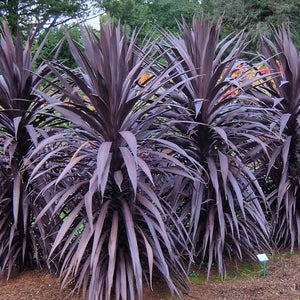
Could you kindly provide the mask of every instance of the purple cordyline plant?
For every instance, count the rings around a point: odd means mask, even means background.
[[[182,162],[187,160],[192,164],[197,163],[187,153],[175,144],[164,139],[166,129],[164,112],[168,109],[168,91],[162,88],[165,82],[170,80],[171,68],[163,71],[159,75],[153,76],[157,58],[153,58],[154,45],[150,43],[138,50],[135,44],[136,33],[128,41],[126,32],[123,32],[120,25],[113,25],[108,21],[105,27],[101,28],[99,38],[86,29],[82,29],[83,51],[66,35],[72,53],[79,67],[79,71],[73,71],[59,63],[48,64],[56,78],[53,87],[57,91],[51,96],[41,93],[49,105],[53,105],[61,118],[66,120],[67,127],[64,131],[43,140],[32,154],[31,158],[39,162],[31,174],[31,180],[40,177],[49,178],[48,183],[40,192],[41,198],[46,192],[53,195],[50,201],[45,201],[45,206],[38,216],[37,221],[50,211],[53,216],[61,215],[61,222],[57,224],[57,229],[49,260],[59,266],[64,287],[70,280],[74,283],[74,290],[81,290],[86,299],[110,299],[113,294],[118,299],[143,299],[143,284],[146,283],[152,288],[153,279],[158,275],[165,280],[171,293],[179,295],[181,289],[186,290],[186,274],[182,256],[190,255],[188,244],[189,239],[184,225],[170,205],[165,199],[163,191],[165,183],[179,173],[192,179],[193,169]],[[149,79],[143,82],[139,79],[146,73],[150,74]],[[49,148],[45,154],[45,146]]]
[[[265,113],[265,108],[258,104],[258,99],[249,93],[256,79],[249,79],[244,71],[246,62],[240,59],[241,53],[245,46],[245,38],[243,33],[229,36],[219,41],[221,20],[213,24],[195,17],[191,30],[184,21],[182,28],[182,36],[178,37],[171,34],[164,35],[168,43],[160,49],[169,65],[177,65],[173,70],[173,82],[179,85],[178,90],[173,92],[173,121],[169,121],[176,134],[170,134],[169,139],[187,152],[201,167],[198,172],[201,179],[194,182],[185,177],[177,178],[176,188],[170,198],[187,227],[195,248],[196,259],[208,265],[208,276],[213,263],[217,262],[219,273],[225,275],[225,257],[235,257],[242,259],[243,255],[254,257],[256,252],[269,248],[269,229],[265,214],[267,209],[263,191],[252,169],[255,162],[260,156],[269,154],[267,145],[260,137],[265,134],[270,135],[267,126],[256,117]]]

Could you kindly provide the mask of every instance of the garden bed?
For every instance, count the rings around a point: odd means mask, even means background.
[[[209,282],[205,281],[201,273],[194,271],[192,274],[190,286],[191,291],[189,296],[185,295],[184,300],[205,299],[205,300],[228,299],[274,299],[293,300],[300,299],[300,252],[292,255],[288,253],[277,256],[271,259],[267,266],[267,276],[263,278],[261,267],[253,263],[244,263],[238,266],[232,264],[228,271],[228,279],[224,281],[220,281],[218,277],[213,276]],[[0,299],[11,300],[62,300],[66,299],[73,300],[79,300],[79,297],[70,297],[67,291],[60,292],[59,283],[58,279],[41,270],[34,270],[15,275],[8,281],[4,278],[0,278]],[[145,300],[149,300],[170,299],[165,289],[157,286],[155,292],[145,291]]]

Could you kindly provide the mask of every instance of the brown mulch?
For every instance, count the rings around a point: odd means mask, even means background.
[[[199,284],[191,284],[191,297],[185,297],[185,300],[203,299],[204,300],[222,300],[220,299],[241,300],[246,299],[257,300],[261,299],[268,300],[300,300],[300,255],[295,255],[284,259],[277,259],[268,263],[267,268],[267,276],[263,278],[262,274],[258,274],[251,279],[239,281],[233,280],[218,282],[207,282]]]
[[[263,277],[261,274],[257,274],[254,278],[246,280],[232,280],[216,282],[211,281],[199,283],[191,283],[190,286],[191,291],[189,296],[185,295],[183,300],[196,300],[194,299],[212,300],[227,299],[232,300],[236,299],[240,300],[247,299],[256,300],[260,299],[269,300],[293,300],[300,299],[300,254],[282,258],[276,258],[268,263],[267,272],[267,276]],[[80,300],[80,297],[71,297],[68,290],[61,292],[58,279],[41,270],[35,270],[13,275],[9,281],[0,277],[0,300]],[[166,295],[166,291],[159,291],[152,292],[146,291],[144,300],[152,300],[171,299]]]

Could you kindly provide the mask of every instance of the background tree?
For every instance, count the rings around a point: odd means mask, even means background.
[[[64,23],[71,19],[87,16],[90,6],[83,0],[62,1],[58,0],[36,0],[30,1],[8,0],[0,1],[0,19],[6,19],[13,35],[16,35],[18,25],[23,29],[27,29],[35,25],[39,29],[46,27]]]
[[[47,41],[44,46],[37,60],[37,66],[44,60],[49,61],[53,58],[55,53],[61,42],[63,43],[60,48],[59,53],[57,59],[62,62],[67,66],[71,68],[76,68],[77,66],[70,51],[66,41],[62,39],[64,39],[64,30],[67,30],[72,39],[77,42],[81,44],[80,28],[77,26],[60,26],[49,29],[49,32],[43,31],[36,40],[35,47],[37,47],[45,37],[47,34]]]
[[[146,1],[142,0],[102,0],[98,1],[101,9],[102,9],[108,14],[117,19],[121,21],[122,24],[126,24],[129,30],[134,28],[138,28],[142,31],[140,37],[144,37],[150,29],[149,22],[149,5]]]
[[[100,6],[108,13],[120,20],[124,23],[130,26],[135,27],[141,26],[149,17],[149,7],[148,3],[143,0],[108,0],[100,1]]]
[[[300,48],[300,23],[299,19],[300,9],[300,2],[296,0],[286,0],[288,1],[275,0],[213,0],[213,14],[217,16],[223,16],[223,34],[231,32],[234,30],[240,30],[246,28],[250,35],[252,49],[256,47],[259,43],[259,33],[261,32],[265,35],[269,36],[271,32],[269,24],[275,25],[275,27],[287,22],[291,29],[293,39],[297,47]]]
[[[177,22],[182,20],[182,17],[184,17],[187,23],[190,24],[194,15],[202,12],[202,8],[200,3],[196,0],[153,0],[149,2],[150,13],[149,17],[153,25],[175,32],[178,31],[178,26]]]
[[[120,19],[121,23],[127,25],[131,28],[139,27],[143,25],[143,28],[140,37],[145,36],[153,27],[166,29],[174,32],[178,31],[177,21],[180,21],[184,17],[189,25],[191,22],[193,15],[203,11],[201,4],[195,0],[153,0],[149,1],[141,0],[98,0],[100,6],[104,11],[117,19]],[[209,5],[210,1],[205,0],[205,7],[209,10]]]
[[[224,36],[230,33],[234,30],[241,30],[245,28],[250,33],[251,47],[253,50],[259,43],[259,31],[268,36],[270,33],[269,24],[277,26],[288,22],[291,28],[292,37],[297,47],[300,48],[300,23],[299,19],[300,9],[300,2],[296,0],[289,0],[285,1],[277,0],[250,0],[205,0],[201,1],[191,0],[113,0],[97,0],[98,3],[105,12],[121,20],[121,23],[128,25],[131,28],[140,26],[144,23],[148,24],[152,24],[157,27],[169,30],[173,32],[178,31],[177,21],[181,21],[183,16],[188,24],[191,24],[192,16],[195,14],[203,13],[214,18],[223,17],[223,24],[221,35]],[[144,34],[151,29],[151,26],[145,25],[143,31]]]

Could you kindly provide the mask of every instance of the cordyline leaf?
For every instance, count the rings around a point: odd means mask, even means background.
[[[287,168],[284,168],[281,180],[279,185],[278,192],[278,210],[280,209],[282,202],[291,184],[287,177]],[[279,214],[279,211],[278,212]]]
[[[9,137],[5,139],[3,146],[3,152],[6,152],[10,145],[14,142],[14,138],[13,137]]]
[[[162,275],[165,277],[170,290],[173,294],[176,289],[171,280],[168,265],[166,261],[166,257],[164,255],[157,235],[154,227],[154,223],[151,220],[145,213],[145,212],[139,209],[138,209],[145,220],[150,231],[152,238],[154,242],[155,251],[157,252],[156,255],[159,259],[157,262],[157,266],[159,269]],[[165,239],[162,240],[165,241]]]
[[[86,115],[81,113],[79,112],[81,111],[73,112],[74,108],[69,106],[64,105],[52,97],[48,95],[41,91],[37,92],[50,104],[54,106],[56,111],[57,111],[62,114],[61,115],[60,117],[72,122],[78,125],[84,129],[88,131],[93,131],[94,129],[87,126],[85,120],[83,119],[87,116]]]
[[[110,201],[106,201],[101,208],[101,210],[97,218],[97,221],[95,225],[95,232],[93,240],[93,244],[92,248],[90,265],[93,267],[93,263],[95,258],[100,239],[102,235],[101,234],[103,229],[103,225],[108,212],[109,204],[110,206]]]
[[[117,170],[119,171],[115,171],[114,174],[114,178],[115,182],[117,185],[120,191],[122,192],[122,187],[121,187],[123,180],[123,175],[121,170]]]
[[[291,136],[288,136],[284,142],[283,145],[282,152],[283,168],[284,169],[288,168],[287,167],[288,157],[290,151],[290,147],[292,138]]]
[[[119,218],[118,213],[119,212],[115,211],[114,210],[112,221],[112,225],[110,233],[108,248],[108,253],[109,257],[108,264],[107,275],[106,282],[107,280],[106,287],[106,299],[108,300],[110,299],[111,291],[113,283],[113,279],[115,271],[116,256],[117,250],[118,227]]]
[[[93,199],[94,195],[98,188],[97,186],[97,182],[96,180],[97,176],[96,171],[89,182],[89,188],[88,192],[84,195],[84,199],[85,207],[87,215],[88,220],[92,230],[93,230]]]
[[[109,156],[106,163],[104,171],[102,180],[101,181],[101,191],[102,195],[104,195],[105,189],[105,185],[106,185],[109,174],[111,162],[112,160],[112,154],[109,154]]]
[[[137,143],[135,135],[132,132],[128,131],[120,131],[120,134],[124,139],[127,143],[132,153],[135,158],[137,157]]]
[[[173,253],[171,245],[167,235],[166,229],[164,224],[160,213],[156,207],[149,201],[144,197],[139,197],[138,201],[143,205],[150,211],[151,211],[154,216],[155,214],[155,219],[156,219],[160,226],[160,227],[156,229],[159,230],[160,234],[164,240],[165,244],[166,243],[165,245],[170,255],[174,254]]]
[[[78,272],[79,267],[82,262],[84,253],[85,253],[89,242],[90,242],[90,240],[93,235],[93,229],[90,228],[89,224],[87,224],[81,234],[81,238],[77,248],[77,250],[74,257],[74,272]]]
[[[64,221],[56,237],[50,253],[49,256],[50,258],[58,246],[62,241],[63,237],[65,236],[77,215],[82,208],[83,207],[83,203],[81,201],[72,211]]]
[[[143,232],[142,231],[140,232],[144,240],[146,248],[148,261],[149,273],[149,281],[151,290],[153,289],[152,285],[153,269],[154,261],[154,257],[153,250],[151,246]]]
[[[143,171],[146,175],[152,184],[154,185],[153,178],[151,173],[151,169],[150,171],[149,167],[145,161],[139,157],[137,157],[137,163],[139,166]]]
[[[62,132],[48,137],[42,140],[34,150],[25,158],[24,159],[24,165],[28,165],[30,160],[37,154],[43,150],[44,150],[45,147],[55,141],[60,140],[60,141],[67,137],[65,132]]]
[[[38,141],[38,134],[33,125],[29,124],[25,126],[26,129],[28,133],[29,134],[32,141],[35,147],[36,145],[37,147]]]
[[[229,168],[228,157],[219,151],[218,150],[219,159],[220,163],[221,173],[223,181],[224,188],[225,187],[227,186],[228,174]]]
[[[228,175],[229,180],[234,191],[236,196],[237,201],[238,199],[239,206],[241,210],[243,217],[246,218],[245,212],[244,209],[244,198],[238,182],[231,172]]]
[[[152,140],[154,140],[154,141],[162,144],[168,147],[173,150],[177,153],[181,154],[184,157],[188,158],[189,160],[197,165],[199,164],[190,156],[188,154],[185,150],[181,148],[177,145],[174,143],[161,139],[157,138]]]
[[[281,117],[280,124],[280,135],[282,135],[283,131],[284,131],[291,116],[291,114],[289,113],[285,113],[287,114],[283,114]]]
[[[64,279],[61,284],[62,287],[66,286],[69,282],[70,283],[69,279],[72,271],[74,268],[75,257],[74,254],[76,250],[76,243],[74,243],[70,245],[72,246],[70,247],[69,247],[67,255],[65,255],[64,259],[60,273],[60,276],[64,275]],[[64,268],[67,263],[71,264],[70,265],[70,268],[66,269]],[[85,262],[84,266],[85,266],[86,269],[86,264],[88,262]]]
[[[268,168],[266,176],[269,176],[269,174],[272,168],[274,168],[274,164],[276,160],[277,161],[282,149],[280,148],[282,147],[276,147],[273,151],[270,158],[268,166]]]
[[[186,177],[194,178],[193,174],[191,174],[190,169],[182,163],[181,162],[181,161],[173,156],[166,154],[162,152],[158,152],[150,150],[149,149],[149,153],[155,155],[160,158],[164,159],[166,161],[171,163],[171,167],[170,165],[166,166],[170,173],[179,174],[179,175],[183,173]],[[159,166],[156,168],[163,170],[161,171],[166,170],[166,167],[162,167],[160,168]]]
[[[21,197],[22,189],[21,182],[22,178],[20,173],[18,172],[19,173],[15,174],[13,184],[13,212],[14,228],[16,228],[18,223],[18,219],[19,209],[20,205],[23,205],[19,202],[21,202]]]
[[[53,212],[54,213],[59,210],[65,205],[67,200],[71,196],[83,186],[88,182],[86,181],[81,181],[83,182],[78,182],[78,183],[71,186],[66,190],[62,190],[56,193],[52,199],[47,203],[39,213],[36,218],[35,223],[39,222],[40,220],[47,211],[55,204],[55,208]],[[54,183],[55,182],[51,183],[54,184]]]
[[[140,181],[138,185],[139,189],[140,187],[142,191],[146,193],[151,201],[151,202],[155,204],[156,208],[159,209],[160,213],[163,215],[164,210],[160,201],[158,197],[158,196],[153,189],[146,184]]]
[[[261,146],[267,156],[269,157],[268,151],[266,145],[262,140],[255,136],[247,133],[240,133],[241,135],[246,137],[250,139],[255,141],[255,142]]]
[[[72,156],[71,160],[77,157],[81,150],[85,148],[84,147],[88,145],[88,144],[91,142],[87,141],[83,143],[76,151]]]
[[[97,168],[98,184],[101,188],[102,197],[103,197],[105,190],[106,187],[108,174],[110,166],[111,158],[110,151],[112,144],[112,142],[103,142],[100,146],[98,151],[97,158]]]
[[[120,261],[121,259],[120,269],[120,273],[121,273],[120,277],[121,293],[120,291],[121,297],[121,298],[126,299],[127,295],[127,288],[126,271],[126,267],[124,259],[124,256],[122,252],[121,256]]]
[[[133,263],[133,270],[136,282],[136,286],[138,295],[138,298],[141,299],[142,297],[142,272],[140,260],[139,256],[139,252],[136,235],[132,218],[132,215],[126,202],[123,200],[122,202],[123,214],[125,222],[126,230],[130,251],[131,259]]]
[[[16,154],[16,150],[18,146],[18,142],[17,144],[14,140],[12,144],[11,143],[8,149],[9,159],[10,166],[12,164]]]
[[[225,142],[227,144],[228,144],[228,140],[226,132],[220,127],[210,127],[219,134]]]
[[[19,126],[22,119],[22,117],[17,117],[13,118],[13,119],[15,134],[15,139],[18,140],[18,136],[17,135]]]
[[[223,204],[221,198],[219,186],[219,182],[216,165],[212,159],[208,157],[207,160],[210,176],[213,185],[215,190],[216,196],[216,200],[218,215],[218,219],[220,226],[221,237],[221,241],[222,245],[225,238],[225,224],[223,208]]]
[[[137,186],[137,170],[136,162],[133,155],[130,152],[127,147],[119,147],[120,150],[123,157],[127,172],[130,179],[131,184],[133,188],[134,193],[136,194]]]
[[[66,175],[66,174],[70,172],[74,166],[76,166],[79,162],[87,157],[87,155],[82,155],[71,159],[70,161],[61,173],[57,180],[56,179],[56,184],[58,184]]]
[[[108,230],[107,230],[103,233],[105,234],[100,235],[100,238],[98,242],[94,258],[92,262],[91,269],[92,267],[92,276],[96,279],[92,286],[89,289],[89,297],[92,299],[96,297],[101,296],[103,297],[104,291],[103,292],[104,287],[104,283],[106,279],[106,273],[101,271],[100,267],[99,269],[99,264],[103,264],[104,262],[100,260],[100,255],[102,251],[103,247],[103,245],[106,239],[106,235],[108,235]],[[101,281],[97,279],[101,276],[102,277]],[[102,291],[99,295],[99,291],[101,291],[102,289]],[[86,287],[84,287],[84,290],[86,290]]]
[[[36,176],[40,176],[40,174],[36,174],[42,167],[47,160],[48,160],[57,153],[65,149],[64,148],[64,147],[60,148],[58,148],[50,152],[46,155],[35,165],[33,170],[32,171],[30,175],[30,177],[28,181],[29,182],[33,181],[36,177]],[[27,164],[31,165],[31,162],[29,160],[25,160],[24,163],[24,165]],[[65,148],[66,150],[67,148],[67,147]]]

